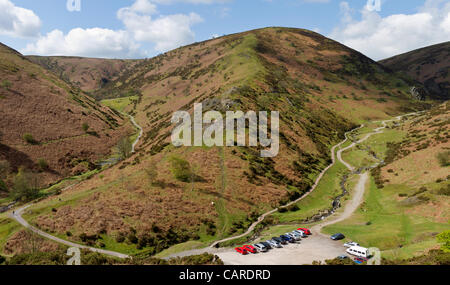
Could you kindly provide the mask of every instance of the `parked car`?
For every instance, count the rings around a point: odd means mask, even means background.
[[[312,235],[311,231],[309,229],[305,228],[299,228],[296,230],[301,230],[302,231],[307,235]]]
[[[360,257],[358,257],[354,259],[354,262],[358,264],[361,264],[369,260],[366,258]]]
[[[244,245],[243,248],[247,250],[249,252],[254,253],[254,254],[258,252],[258,251],[254,246],[250,245]]]
[[[301,239],[301,237],[292,233],[287,233],[284,235],[291,237],[293,239],[295,240],[293,241],[300,241]]]
[[[359,244],[355,242],[348,242],[344,244],[344,247],[350,248],[354,246],[359,246]]]
[[[289,236],[285,235],[282,235],[279,237],[290,243],[295,243],[295,239]]]
[[[239,253],[243,255],[247,255],[248,253],[248,252],[245,248],[239,247],[235,248],[235,250]]]
[[[272,239],[277,242],[281,244],[285,245],[289,242],[288,241],[280,237],[273,237]]]
[[[344,260],[350,258],[346,255],[341,255],[337,257],[337,259],[342,260]]]
[[[300,238],[304,237],[304,234],[300,233],[296,231],[294,231],[290,233]]]
[[[261,244],[265,246],[268,250],[272,248],[273,248],[271,244],[266,241],[267,242],[261,242]]]
[[[264,244],[260,243],[256,244],[253,246],[260,252],[267,252],[268,250],[268,249]]]
[[[345,234],[344,236],[342,233],[338,233],[333,235],[330,237],[332,240],[341,240],[345,238]]]
[[[303,231],[299,230],[295,230],[294,232],[298,233],[302,238],[306,238],[307,236]]]
[[[282,247],[281,243],[276,241],[272,239],[273,240],[267,240],[266,242],[273,248],[282,248]]]

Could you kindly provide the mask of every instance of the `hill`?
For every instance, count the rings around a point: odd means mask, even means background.
[[[396,72],[401,72],[406,74],[412,78],[423,84],[427,91],[428,95],[432,98],[442,100],[446,100],[450,99],[450,42],[439,44],[423,48],[380,61],[380,63]]]
[[[384,119],[400,113],[423,109],[426,103],[412,99],[409,93],[412,82],[397,76],[381,65],[353,50],[313,32],[299,29],[268,28],[227,36],[180,48],[154,58],[141,61],[96,92],[96,98],[123,97],[125,93],[132,99],[119,101],[107,100],[110,106],[116,105],[133,115],[144,130],[144,137],[137,146],[137,153],[128,159],[55,198],[46,199],[33,207],[26,218],[39,228],[73,240],[129,253],[145,252],[154,254],[172,245],[189,241],[198,247],[214,240],[242,232],[262,213],[297,198],[308,190],[317,176],[330,162],[330,147],[344,139],[344,133],[369,120]],[[232,111],[280,111],[280,154],[273,158],[260,158],[259,148],[241,147],[174,147],[170,142],[172,113],[181,109],[192,112],[194,103],[203,103],[203,110]]]
[[[123,126],[126,122],[119,113],[99,104],[79,90],[61,80],[56,76],[5,45],[0,44],[0,118],[0,160],[6,168],[2,168],[1,177],[10,187],[19,168],[25,168],[34,172],[39,176],[39,186],[44,187],[65,177],[81,173],[93,168],[96,161],[110,154],[112,148],[121,136],[125,135],[128,130]]]
[[[63,80],[70,83],[86,92],[92,92],[101,88],[106,84],[115,79],[125,70],[132,67],[138,60],[105,59],[95,58],[67,57],[58,57],[26,56],[32,61],[51,71],[57,75]]]

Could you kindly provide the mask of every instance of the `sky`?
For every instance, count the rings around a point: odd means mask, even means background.
[[[375,60],[379,60],[422,47],[450,40],[450,1],[446,0],[249,0],[51,0],[0,0],[0,41],[24,54],[78,56],[112,58],[140,58],[151,57],[181,46],[223,35],[272,26],[292,27],[309,29],[331,38],[361,52]]]

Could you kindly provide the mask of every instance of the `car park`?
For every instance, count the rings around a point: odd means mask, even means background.
[[[344,244],[344,247],[350,248],[354,246],[359,246],[359,244],[355,242],[348,242]]]
[[[312,234],[310,230],[306,228],[299,228],[296,230],[301,230],[302,231],[307,235],[311,235]]]
[[[338,233],[333,235],[330,237],[332,240],[341,240],[345,238],[345,234],[344,236],[342,233]]]
[[[248,251],[244,248],[240,247],[236,247],[238,248],[235,248],[236,252],[237,252],[243,255],[247,255],[248,253]]]
[[[288,241],[280,237],[273,237],[272,239],[277,242],[281,244],[285,245],[289,242]]]
[[[244,245],[243,248],[249,252],[254,253],[254,254],[258,252],[258,251],[254,246],[250,245]]]
[[[273,240],[267,240],[266,242],[273,248],[282,248],[282,247],[281,243],[276,241],[272,239]]]
[[[268,250],[268,249],[264,244],[260,243],[256,244],[255,243],[254,248],[255,248],[260,252],[267,252]]]

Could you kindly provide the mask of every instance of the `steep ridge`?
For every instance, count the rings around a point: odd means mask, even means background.
[[[137,153],[127,160],[61,195],[38,204],[30,210],[31,223],[41,229],[63,235],[70,232],[68,239],[78,242],[87,235],[92,237],[91,245],[103,239],[107,248],[130,243],[126,248],[132,252],[156,253],[171,245],[191,240],[209,244],[213,241],[242,233],[263,213],[297,199],[312,187],[315,179],[331,161],[329,149],[344,138],[345,133],[366,121],[383,119],[396,114],[422,109],[426,104],[413,100],[409,94],[410,83],[359,53],[316,33],[300,29],[268,28],[228,36],[184,47],[140,62],[95,93],[96,98],[122,97],[125,93],[137,99],[124,110],[136,117],[136,121],[143,129],[143,138],[136,148]],[[192,112],[194,103],[203,103],[203,111],[280,111],[280,153],[275,158],[260,158],[259,148],[241,147],[173,147],[169,141],[173,126],[170,121],[174,111],[183,110]]]
[[[39,177],[39,186],[44,187],[65,177],[82,173],[95,167],[96,160],[110,154],[112,148],[120,137],[127,134],[128,128],[121,127],[127,121],[118,113],[99,104],[79,90],[67,84],[56,76],[30,61],[19,53],[4,45],[0,45],[0,121],[0,158],[2,162],[7,161],[8,170],[1,174],[10,187],[19,168],[25,168],[36,173]]]

